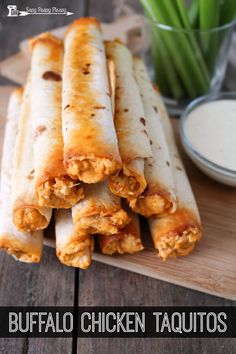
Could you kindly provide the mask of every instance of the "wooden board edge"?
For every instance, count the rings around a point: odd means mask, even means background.
[[[154,272],[152,269],[148,268],[148,269],[142,265],[138,265],[133,263],[126,260],[120,259],[119,266],[117,264],[117,257],[108,256],[94,252],[92,259],[95,261],[108,265],[112,266],[128,271],[132,272],[159,280],[186,288],[204,293],[222,298],[230,300],[236,301],[236,294],[231,294],[227,295],[206,289],[196,285],[186,286],[186,283],[176,280],[172,278],[168,280],[166,277],[162,276],[158,273]],[[44,245],[48,247],[55,248],[55,241],[48,239],[44,239]]]

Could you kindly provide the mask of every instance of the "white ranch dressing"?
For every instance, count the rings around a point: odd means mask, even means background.
[[[214,101],[203,104],[190,112],[185,122],[185,133],[188,139],[196,151],[197,151],[207,159],[223,167],[236,171],[236,100],[223,99],[218,101]]]

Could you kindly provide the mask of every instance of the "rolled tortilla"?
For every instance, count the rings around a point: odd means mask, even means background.
[[[72,215],[74,223],[76,229],[79,233],[94,234],[98,233],[105,234],[112,234],[117,233],[119,229],[123,227],[128,223],[129,223],[130,219],[126,211],[122,209],[121,205],[120,198],[112,194],[109,189],[107,181],[103,181],[98,184],[94,185],[94,184],[84,186],[85,196],[84,200],[83,200],[72,208]]]
[[[115,66],[113,61],[108,59],[107,61],[108,71],[109,80],[110,90],[111,99],[112,111],[113,116],[114,118],[115,108],[115,74]]]
[[[113,120],[111,101],[111,94],[109,85],[105,53],[103,41],[99,23],[95,18],[83,18],[76,21],[68,28],[65,39],[65,53],[63,75],[63,126],[64,148],[64,161],[65,167],[68,173],[72,178],[81,180],[86,183],[95,183],[104,180],[106,176],[114,173],[121,168],[121,160],[118,148],[118,143]]]
[[[29,232],[31,231],[45,229],[49,224],[51,217],[51,209],[39,206],[38,202],[35,195],[34,180],[34,175],[35,171],[32,150],[33,146],[32,123],[32,119],[30,107],[30,80],[28,80],[23,97],[19,120],[19,130],[15,145],[15,149],[12,179],[12,192],[11,196],[12,214],[13,222],[19,230]]]
[[[134,58],[134,67],[135,77],[139,86],[140,92],[142,98],[144,109],[146,119],[142,118],[142,124],[146,127],[150,140],[152,152],[152,156],[147,158],[145,161],[144,173],[147,184],[145,191],[139,196],[130,200],[130,207],[136,212],[146,217],[161,216],[173,213],[175,212],[177,205],[173,172],[173,168],[168,147],[163,128],[160,115],[156,103],[156,96],[143,61],[138,58]]]
[[[138,215],[129,210],[128,213],[131,219],[130,223],[120,230],[117,234],[109,235],[99,235],[98,237],[100,249],[102,253],[109,255],[116,254],[114,253],[122,254],[127,253],[132,254],[143,250],[143,247],[141,237],[139,219]]]
[[[23,91],[23,89],[19,88],[12,93],[9,104],[4,140],[1,170],[1,187],[0,210],[0,248],[3,249],[17,260],[30,263],[39,262],[41,257],[43,237],[42,231],[37,231],[32,233],[22,232],[18,231],[12,221],[11,202],[10,204],[11,194],[11,184],[13,165],[14,148],[18,129],[18,122]]]
[[[35,190],[39,205],[54,208],[69,208],[83,198],[83,191],[81,185],[73,180],[67,175],[63,162],[62,112],[62,78],[63,52],[63,42],[49,33],[45,33],[30,41],[32,54],[31,67],[31,111],[33,124],[35,179]]]
[[[124,198],[136,197],[142,193],[146,186],[146,182],[144,174],[144,159],[152,155],[147,131],[141,122],[144,118],[144,110],[140,95],[138,86],[135,80],[133,70],[133,60],[130,51],[122,44],[117,40],[112,42],[106,42],[106,46],[107,58],[115,63],[116,83],[115,110],[115,125],[118,138],[119,148],[123,165],[121,169],[117,173],[110,176],[110,188],[113,193]]]
[[[170,257],[184,256],[190,253],[194,248],[196,243],[201,237],[201,225],[200,218],[196,202],[187,176],[176,145],[170,120],[160,95],[156,90],[156,103],[161,116],[165,133],[170,151],[171,159],[173,167],[178,205],[177,211],[173,214],[160,218],[149,219],[149,225],[155,248],[158,250],[158,255],[165,260]]]
[[[68,266],[79,267],[77,268],[85,269],[89,267],[91,263],[92,256],[93,250],[93,238],[89,235],[84,234],[80,234],[76,232],[74,227],[71,212],[71,210],[57,210],[55,214],[56,243],[56,252],[57,256],[62,263]]]

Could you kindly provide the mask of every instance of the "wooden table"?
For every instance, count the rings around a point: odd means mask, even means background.
[[[190,290],[95,262],[89,270],[84,271],[66,267],[61,265],[56,258],[54,250],[46,247],[44,251],[42,262],[38,265],[31,265],[16,263],[11,257],[0,251],[0,306],[12,305],[35,306],[45,305],[66,306],[91,305],[95,306],[124,305],[167,306],[192,306],[196,305],[211,306],[231,306],[233,302]],[[61,353],[65,354],[70,353],[142,353],[178,354],[183,353],[202,353],[231,354],[236,352],[236,339],[143,339],[81,339],[73,340],[69,338],[47,339],[29,339],[0,339],[0,353],[17,354],[21,353],[44,354]],[[6,17],[6,7],[1,12],[2,32],[0,29],[0,61],[17,51],[19,42],[23,39],[38,32],[65,25],[77,17],[88,15],[95,16],[104,21],[110,21],[113,17],[112,0],[69,0],[57,0],[56,7],[66,7],[76,15],[72,16],[41,16],[39,20],[34,16],[11,18]],[[35,2],[22,0],[16,4],[23,10],[26,6],[36,6]],[[36,3],[43,7],[49,7],[53,4],[48,0],[41,0]],[[138,0],[126,1],[139,9]],[[0,85],[10,84],[7,80],[0,78]],[[4,6],[13,2],[6,0]]]

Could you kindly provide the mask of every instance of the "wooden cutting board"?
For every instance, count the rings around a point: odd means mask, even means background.
[[[145,222],[142,228],[142,235],[146,247],[144,251],[140,253],[132,255],[107,256],[96,253],[94,255],[94,260],[158,279],[229,299],[236,300],[236,189],[224,186],[210,179],[204,175],[198,170],[181,150],[181,153],[198,203],[203,225],[203,237],[192,254],[188,256],[174,260],[163,261],[158,258],[155,250],[153,249],[151,239]],[[10,87],[0,87],[0,149],[2,148],[5,114],[9,94],[12,88]],[[45,238],[45,244],[54,247],[54,230]],[[172,120],[178,137],[178,120]]]

